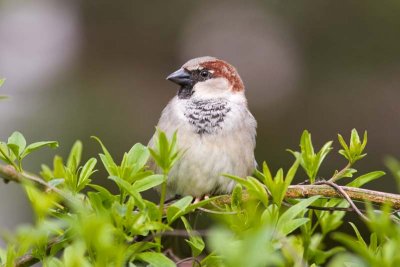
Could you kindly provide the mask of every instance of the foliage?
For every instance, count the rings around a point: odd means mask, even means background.
[[[98,183],[98,163],[95,156],[82,163],[83,144],[79,141],[74,144],[66,161],[55,155],[52,166],[42,165],[41,178],[42,183],[38,184],[23,171],[22,162],[27,155],[44,146],[57,147],[57,142],[39,142],[28,145],[20,132],[14,132],[6,142],[0,142],[1,160],[13,166],[19,173],[27,178],[23,185],[36,217],[33,224],[19,226],[15,233],[8,233],[2,236],[8,246],[0,250],[0,263],[5,266],[28,265],[40,260],[46,266],[175,266],[179,263],[173,255],[170,244],[163,237],[180,233],[190,254],[180,262],[191,261],[194,266],[251,266],[398,266],[400,262],[400,228],[390,207],[386,205],[377,212],[370,204],[366,203],[366,225],[369,230],[369,240],[360,233],[360,221],[349,222],[354,234],[344,234],[341,230],[346,212],[339,208],[348,208],[348,202],[342,199],[332,199],[315,196],[301,200],[286,198],[286,194],[298,172],[300,165],[312,183],[319,183],[316,178],[324,160],[332,148],[332,141],[327,142],[316,154],[308,131],[303,132],[300,143],[300,151],[289,151],[295,156],[295,160],[287,172],[280,168],[274,175],[266,163],[262,164],[262,170],[255,172],[254,177],[237,177],[226,173],[226,179],[233,179],[236,183],[229,202],[222,205],[218,196],[195,203],[190,195],[171,203],[165,203],[165,191],[169,172],[183,152],[177,150],[176,132],[171,139],[159,130],[153,147],[149,148],[141,144],[136,144],[124,154],[121,162],[117,163],[99,138],[93,137],[99,144],[102,151],[98,156],[110,180],[118,186],[118,193],[113,193]],[[353,177],[356,172],[354,163],[364,157],[367,135],[361,141],[356,130],[352,130],[349,145],[338,135],[341,148],[339,152],[347,162],[344,168],[333,173],[330,181]],[[200,209],[212,213],[215,224],[205,231],[196,229],[191,214]],[[349,186],[359,187],[384,175],[380,170],[361,175],[345,183]],[[160,200],[156,202],[145,199],[142,192],[157,187],[161,192]],[[392,158],[386,162],[395,175],[399,176],[400,164]],[[148,164],[157,164],[161,174],[154,173],[148,169]],[[332,240],[337,241],[336,246],[326,246]]]

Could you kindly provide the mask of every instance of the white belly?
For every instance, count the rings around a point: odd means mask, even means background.
[[[255,134],[256,122],[245,106],[229,103],[229,111],[224,118],[224,121],[220,124],[220,128],[210,133],[205,133],[199,134],[198,128],[193,125],[184,114],[186,105],[184,102],[177,104],[178,99],[173,99],[163,112],[162,116],[159,122],[158,127],[170,136],[176,129],[178,134],[177,143],[179,149],[184,153],[181,157],[175,164],[169,174],[168,183],[168,195],[191,195],[196,197],[200,197],[206,194],[221,194],[231,192],[235,184],[231,179],[223,176],[223,174],[230,174],[241,177],[245,177],[253,173],[255,166],[254,152],[255,142]]]
[[[183,195],[202,196],[206,194],[223,193],[228,193],[232,191],[235,183],[229,178],[222,176],[222,174],[232,174],[241,177],[245,177],[251,174],[254,169],[254,164],[253,149],[251,146],[247,148],[241,143],[240,132],[232,135],[201,136],[197,135],[190,138],[180,138],[183,142],[179,144],[183,149],[187,149],[180,160],[176,163],[169,175],[168,191],[175,194]]]

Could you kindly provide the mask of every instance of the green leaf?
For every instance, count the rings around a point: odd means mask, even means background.
[[[361,245],[364,245],[362,246],[367,247],[367,245],[363,238],[358,229],[355,225],[354,223],[350,222],[349,223],[353,229],[356,234],[357,238]]]
[[[243,178],[228,174],[224,174],[222,175],[233,180],[240,184],[244,185],[251,196],[259,200],[263,203],[265,207],[268,206],[269,199],[268,198],[268,192],[267,192],[265,187],[260,181],[255,178],[251,177],[247,177],[247,179],[243,179]]]
[[[107,149],[98,137],[94,136],[91,136],[91,138],[95,139],[100,145],[102,149],[104,154],[99,154],[104,166],[105,166],[109,175],[114,176],[118,175],[117,168],[117,166],[114,161],[111,155],[108,151]]]
[[[136,143],[130,150],[127,154],[127,164],[131,166],[134,166],[134,172],[137,172],[144,167],[148,160],[150,155],[150,153],[147,147],[139,143]]]
[[[289,170],[285,178],[285,189],[284,194],[285,194],[287,189],[291,184],[293,180],[298,168],[300,164],[300,159],[296,158],[295,162],[293,164]]]
[[[90,158],[83,167],[81,171],[80,172],[77,187],[77,192],[81,191],[87,184],[91,182],[92,181],[88,178],[95,172],[94,169],[97,163],[97,159],[93,158]]]
[[[186,196],[184,197],[168,207],[167,212],[167,219],[169,224],[170,224],[174,221],[179,218],[179,216],[183,215],[186,208],[190,205],[193,200],[193,197],[189,196]]]
[[[326,142],[319,152],[316,155],[312,144],[311,135],[306,129],[301,136],[300,145],[301,153],[289,150],[295,157],[296,159],[300,158],[300,164],[305,171],[310,180],[313,184],[318,173],[320,167],[323,161],[327,155],[332,149],[331,144],[332,146],[332,141]]]
[[[137,255],[137,258],[148,263],[153,267],[176,267],[175,263],[163,254],[162,253],[152,252],[142,252]]]
[[[354,238],[346,234],[339,232],[334,232],[336,233],[332,233],[332,235],[333,239],[340,242],[353,250],[367,261],[373,263],[372,267],[373,266],[379,266],[379,262],[366,247],[362,246],[360,246],[360,244],[357,239]]]
[[[53,160],[53,176],[56,178],[65,178],[66,174],[65,173],[65,169],[63,163],[63,159],[59,156],[56,155]]]
[[[138,191],[135,190],[132,185],[129,184],[129,183],[122,179],[116,176],[110,176],[109,179],[112,180],[117,183],[120,188],[124,190],[135,199],[139,208],[144,208],[145,206],[145,205],[141,196]]]
[[[287,235],[294,231],[295,230],[309,221],[309,219],[307,218],[299,218],[288,221],[284,224],[280,225],[281,228],[279,228],[281,232],[283,235]]]
[[[231,195],[231,206],[233,210],[239,210],[242,204],[242,185],[238,183],[237,183],[234,188]]]
[[[75,171],[78,167],[80,163],[81,159],[83,146],[81,141],[77,140],[73,145],[70,152],[69,156],[67,160],[67,164],[66,165],[70,170]]]
[[[295,205],[291,207],[282,214],[278,221],[277,226],[279,229],[283,229],[287,223],[294,219],[310,205],[315,201],[321,197],[319,196],[314,196],[307,199],[301,201]]]
[[[338,134],[338,138],[339,142],[346,152],[349,151],[349,148],[346,143],[343,137],[341,136],[343,135]]]
[[[374,171],[360,176],[351,182],[347,184],[347,186],[354,187],[360,187],[367,183],[368,183],[385,175],[385,172],[381,171]]]
[[[5,80],[3,77],[1,80],[0,78],[0,87],[4,84]]]
[[[350,142],[350,151],[354,151],[358,148],[357,147],[360,143],[360,139],[357,131],[355,130],[357,129],[352,129],[351,133]]]
[[[205,244],[203,240],[199,235],[194,232],[193,231],[189,223],[186,219],[186,218],[182,216],[181,219],[184,224],[185,228],[187,231],[189,235],[189,240],[184,240],[188,243],[191,248],[192,252],[192,256],[195,257],[199,256],[201,254],[205,247]]]
[[[152,157],[158,166],[162,169],[164,173],[168,173],[171,168],[181,155],[177,148],[177,132],[175,131],[170,142],[169,141],[165,133],[158,128],[156,134],[154,138],[154,144],[153,148],[149,148],[149,151]]]
[[[346,143],[343,138],[339,133],[338,135],[338,139],[343,149],[339,150],[339,154],[343,155],[349,162],[351,165],[353,164],[367,155],[362,153],[364,150],[367,143],[367,133],[366,131],[364,132],[363,141],[360,140],[358,133],[356,129],[352,129],[350,138],[350,142],[349,147]]]
[[[0,157],[4,162],[8,164],[15,165],[14,161],[16,157],[14,154],[15,153],[11,153],[9,148],[6,143],[0,142]]]
[[[58,142],[54,141],[43,141],[39,142],[36,142],[29,145],[26,148],[23,152],[21,156],[21,159],[25,158],[26,156],[36,150],[40,149],[44,147],[56,148],[59,146]]]
[[[20,132],[16,131],[8,138],[8,142],[7,145],[18,159],[20,157],[20,153],[25,149],[26,145],[26,141],[24,137]]]
[[[160,175],[156,174],[157,175],[151,175],[137,181],[133,184],[133,189],[139,192],[145,191],[149,189],[159,185],[164,182],[164,175]]]

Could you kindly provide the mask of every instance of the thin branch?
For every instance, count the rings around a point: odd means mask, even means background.
[[[378,191],[352,187],[344,186],[338,186],[348,195],[351,200],[364,202],[367,201],[373,204],[382,205],[386,203],[390,205],[395,209],[400,209],[400,195],[398,194],[387,193]],[[330,186],[328,185],[294,185],[289,187],[285,197],[290,198],[307,198],[312,196],[319,195],[329,198],[343,198],[342,195]]]
[[[46,190],[53,191],[60,195],[61,196],[66,197],[64,193],[62,191],[55,187],[49,184],[41,178],[31,174],[27,172],[19,172],[11,165],[0,165],[0,177],[2,177],[7,184],[10,181],[18,183],[28,182],[32,182],[41,186],[45,187]]]
[[[395,209],[400,209],[400,195],[365,189],[345,186],[338,186],[348,195],[351,200],[356,201],[362,201],[360,202],[368,201],[374,204],[378,205],[382,205],[386,203],[390,205]],[[288,199],[292,199],[307,198],[318,195],[328,198],[336,198],[343,199],[343,196],[329,185],[311,184],[313,185],[293,185],[289,186],[285,196]],[[230,196],[226,195],[221,197],[214,202],[219,205],[230,204],[231,200]],[[247,193],[243,191],[243,201],[247,201],[249,197]]]
[[[354,201],[368,201],[374,204],[382,205],[382,204],[386,203],[390,205],[395,209],[400,209],[400,195],[365,189],[345,186],[338,186]],[[286,193],[286,198],[306,198],[317,195],[329,198],[343,198],[343,196],[329,185],[307,184],[306,185],[301,184],[297,185],[290,185]],[[0,176],[6,181],[12,181],[18,183],[25,181],[30,181],[36,183],[65,197],[65,195],[62,191],[55,187],[50,185],[40,178],[31,174],[25,172],[20,174],[12,165],[0,165]],[[214,202],[218,205],[230,204],[230,195],[222,196]],[[248,196],[244,191],[243,197],[243,201],[248,200]]]
[[[324,184],[329,186],[333,188],[344,197],[353,209],[360,217],[366,221],[370,221],[369,220],[358,208],[354,203],[353,201],[345,191],[338,185],[332,182],[328,181],[320,181],[314,184]]]
[[[178,261],[177,261],[174,263],[178,266],[183,263],[185,262],[192,261],[192,264],[195,263],[199,266],[201,266],[201,263],[197,258],[193,257],[187,257],[189,258],[182,259]]]
[[[352,166],[350,162],[342,169],[342,170],[338,172],[329,179],[329,182],[336,182],[336,180],[340,179],[343,174]]]
[[[15,267],[26,267],[31,266],[39,262],[40,260],[32,254],[30,253],[28,253],[18,258],[14,264]],[[57,237],[52,239],[48,242],[46,250],[46,254],[49,254],[52,247],[64,241],[65,240],[61,237]]]

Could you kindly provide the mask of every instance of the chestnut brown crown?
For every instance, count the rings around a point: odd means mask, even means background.
[[[168,76],[167,79],[178,84],[182,86],[189,86],[193,87],[197,82],[205,81],[210,79],[223,78],[227,80],[231,86],[232,92],[240,92],[244,91],[244,86],[243,82],[238,73],[235,67],[234,67],[225,61],[216,58],[214,57],[206,56],[192,59],[185,63],[182,68]]]
[[[244,86],[243,82],[238,73],[235,67],[234,67],[226,61],[215,58],[216,57],[204,56],[206,57],[201,57],[190,60],[181,67],[191,70],[196,69],[204,70],[205,69],[209,70],[212,74],[212,78],[223,78],[227,79],[232,86],[232,91],[236,92],[244,90]]]

